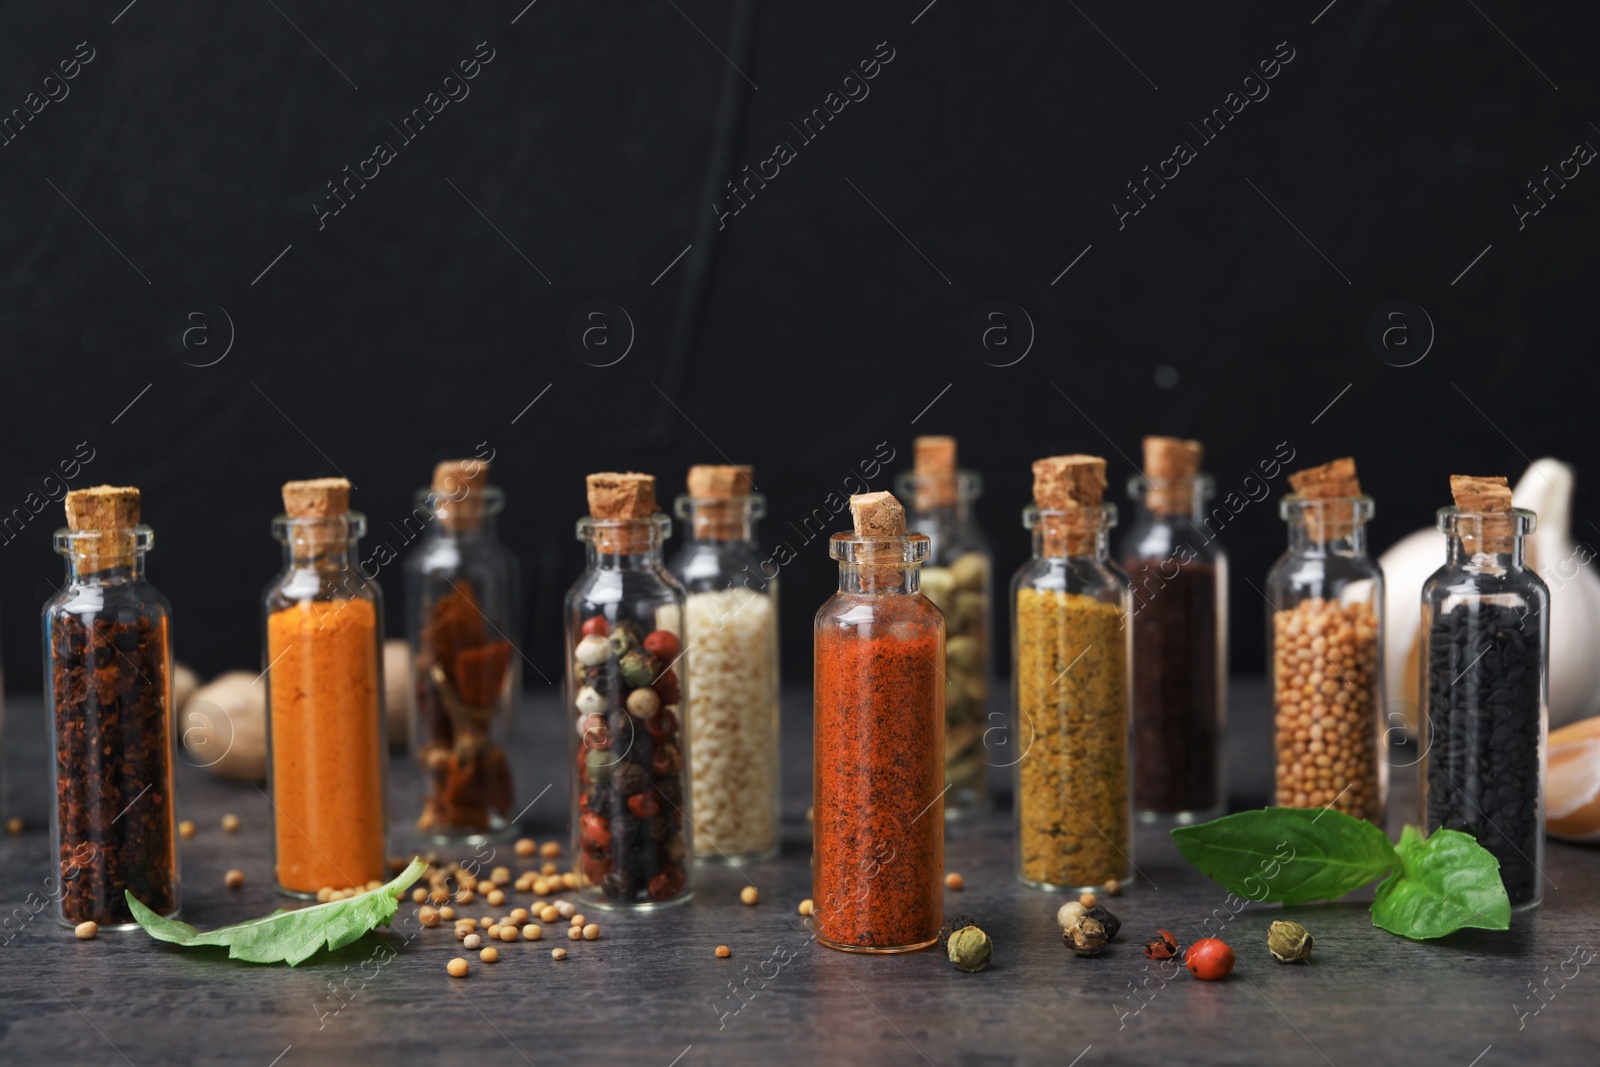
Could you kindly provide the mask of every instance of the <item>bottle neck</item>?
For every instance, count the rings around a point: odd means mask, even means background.
[[[1087,532],[1063,529],[1055,529],[1049,520],[1042,520],[1032,531],[1034,557],[1042,559],[1082,559],[1099,563],[1108,560],[1110,541],[1109,532],[1105,529]]]
[[[145,556],[140,552],[109,567],[94,559],[82,560],[71,554],[65,556],[66,584],[70,586],[101,585],[114,585],[143,580],[145,576]]]
[[[346,541],[290,540],[284,542],[284,564],[287,569],[317,568],[322,569],[342,569],[348,567],[357,554],[358,542],[354,537]]]
[[[629,546],[627,551],[617,551],[598,541],[590,541],[585,545],[587,566],[593,570],[648,570],[662,567],[662,547],[658,541],[640,546]]]
[[[1130,480],[1129,491],[1139,502],[1140,516],[1154,522],[1181,523],[1204,513],[1207,501],[1212,497],[1213,483],[1209,476],[1201,474],[1188,478],[1154,479],[1139,475]]]
[[[878,565],[839,561],[839,592],[878,595],[915,594],[920,592],[920,564],[900,564]]]
[[[1292,552],[1318,554],[1367,555],[1367,537],[1365,523],[1355,522],[1344,528],[1328,527],[1313,529],[1318,524],[1292,521],[1289,525],[1289,548]]]
[[[754,541],[754,510],[745,498],[690,500],[679,513],[688,520],[689,538],[693,543],[738,543]]]
[[[1525,539],[1521,536],[1514,536],[1499,542],[1497,546],[1504,551],[1484,551],[1485,543],[1481,537],[1464,537],[1459,534],[1447,534],[1447,565],[1465,569],[1503,572],[1523,569],[1525,565]]]
[[[435,540],[455,540],[465,542],[498,540],[497,519],[494,515],[486,514],[478,517],[471,523],[446,521],[445,516],[435,516],[434,520],[427,525],[428,537]]]

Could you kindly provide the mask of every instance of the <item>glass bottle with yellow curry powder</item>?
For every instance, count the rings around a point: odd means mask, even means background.
[[[386,833],[385,784],[386,743],[381,670],[383,600],[377,582],[361,573],[355,562],[357,541],[365,532],[365,516],[348,508],[350,483],[341,477],[285,483],[282,493],[286,513],[273,520],[273,534],[284,546],[285,566],[264,595],[270,785],[275,817],[275,858],[279,891],[309,898],[322,889],[364,888],[385,877]]]
[[[1101,503],[1106,482],[1103,458],[1068,454],[1034,462],[1034,505],[1024,511],[1024,526],[1033,532],[1033,557],[1019,569],[1012,582],[1015,712],[1011,742],[1015,744],[1018,838],[1018,877],[1027,885],[1046,890],[1081,892],[1112,880],[1127,881],[1132,871],[1130,756],[1128,578],[1108,559],[1108,532],[1116,520],[1115,506]]]

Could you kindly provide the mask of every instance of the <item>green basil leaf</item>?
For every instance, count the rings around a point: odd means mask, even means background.
[[[1395,864],[1394,850],[1386,835],[1373,824],[1329,809],[1268,808],[1226,816],[1203,824],[1176,828],[1170,832],[1178,849],[1191,864],[1235,894],[1255,902],[1303,903],[1337,898],[1386,874]]]
[[[1496,858],[1467,833],[1441,828],[1424,840],[1414,827],[1406,826],[1395,849],[1399,863],[1394,873],[1380,886],[1371,909],[1375,926],[1414,940],[1437,938],[1467,927],[1497,930],[1509,929],[1510,907]]]
[[[279,910],[260,918],[206,932],[199,931],[193,926],[156,915],[129,892],[125,894],[135,919],[153,938],[185,946],[227,946],[230,957],[258,963],[286,962],[295,967],[325,946],[331,951],[346,946],[378,926],[388,925],[398,908],[398,897],[420,877],[428,865],[420,859],[414,859],[404,872],[383,887],[348,898],[292,911]]]

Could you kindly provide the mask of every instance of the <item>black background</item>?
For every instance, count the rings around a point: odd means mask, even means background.
[[[1513,203],[1582,141],[1600,145],[1594,76],[1600,12],[1593,4],[1310,2],[1204,5],[894,3],[819,6],[716,0],[422,4],[250,0],[228,4],[9,4],[0,10],[0,114],[10,114],[85,40],[96,56],[0,153],[0,337],[5,341],[0,517],[13,512],[86,440],[95,455],[73,484],[135,483],[158,539],[149,574],[174,603],[176,652],[204,673],[259,664],[259,595],[280,561],[268,529],[282,481],[343,472],[384,540],[437,460],[489,448],[509,502],[501,529],[527,570],[529,658],[556,677],[560,597],[582,563],[572,532],[589,470],[646,469],[671,499],[691,462],[752,462],[772,508],[763,540],[775,542],[887,442],[899,455],[872,486],[887,489],[918,432],[952,432],[989,485],[979,510],[1007,576],[1028,551],[1019,521],[1034,457],[1071,450],[1106,454],[1117,500],[1144,432],[1201,437],[1220,488],[1233,491],[1286,441],[1302,467],[1352,452],[1378,505],[1377,548],[1430,521],[1451,472],[1519,474],[1530,458],[1550,453],[1579,466],[1578,536],[1595,516],[1593,242],[1600,229],[1600,178],[1588,166],[1520,229]],[[39,687],[38,612],[62,569],[48,546],[61,506],[52,502],[0,547],[5,667],[12,688]],[[1260,669],[1263,607],[1253,590],[1282,546],[1281,477],[1224,532],[1234,563],[1234,665]],[[783,571],[786,671],[809,673],[810,617],[835,580],[820,540]],[[1425,307],[1438,336],[1420,364],[1390,367],[1366,341],[1368,319],[1397,298]],[[482,41],[495,57],[411,144],[392,130]],[[812,142],[793,129],[883,41],[894,56]],[[718,230],[722,185],[782,141],[797,157]],[[1191,129],[1276,51],[1294,57],[1211,143]],[[1113,203],[1182,139],[1199,155],[1120,229]],[[383,140],[398,157],[321,229],[314,205]],[[568,327],[592,300],[623,306],[633,325],[633,347],[611,367],[627,331],[613,311],[610,349],[575,347]],[[1007,348],[973,350],[968,329],[994,299],[1025,308],[1035,338],[1019,363],[1028,328],[1013,310]],[[1390,362],[1409,361],[1427,340],[1415,314]],[[398,564],[385,569],[392,632],[400,632]]]

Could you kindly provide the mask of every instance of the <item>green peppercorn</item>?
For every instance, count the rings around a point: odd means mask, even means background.
[[[609,635],[608,640],[613,658],[620,659],[639,645],[632,633],[626,629],[618,629]]]
[[[947,951],[950,962],[963,971],[976,972],[984,970],[990,964],[992,953],[992,938],[976,926],[967,926],[956,930],[949,935]]]
[[[659,668],[658,661],[649,653],[638,647],[624,654],[620,661],[620,670],[624,681],[628,686],[636,688],[649,685],[654,681]]]
[[[1302,925],[1292,921],[1274,921],[1269,928],[1269,950],[1275,959],[1283,963],[1291,963],[1305,960],[1311,955],[1314,941],[1312,937]]]

